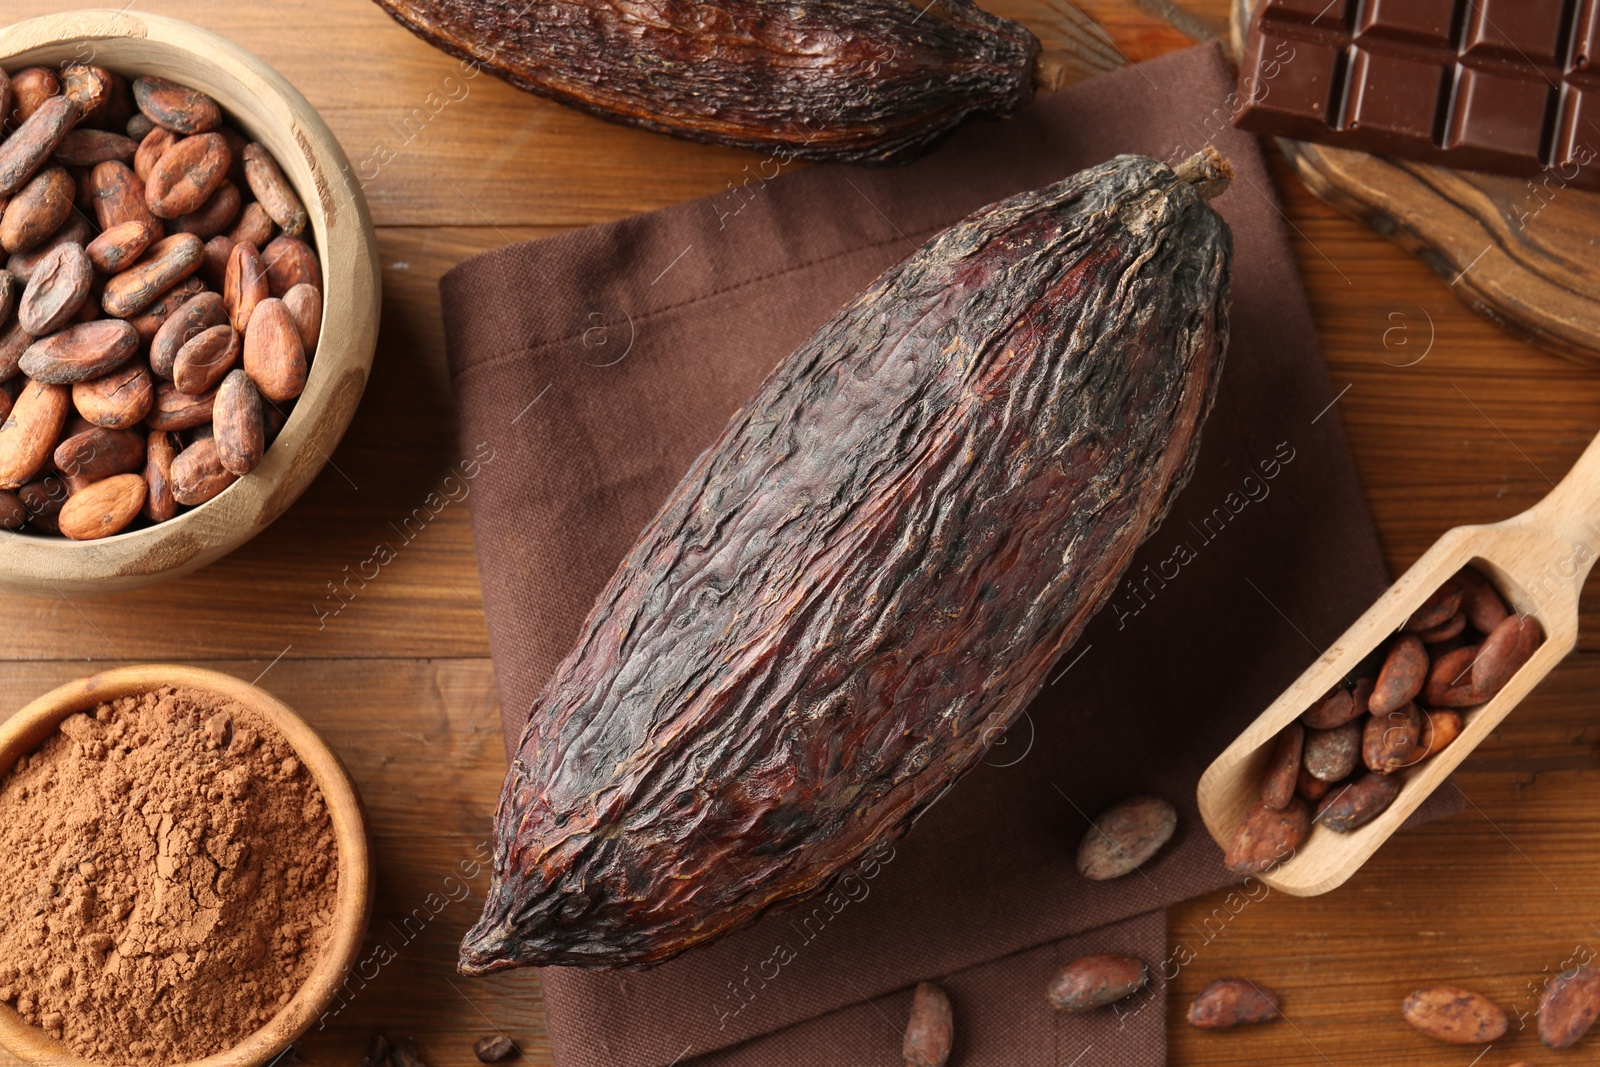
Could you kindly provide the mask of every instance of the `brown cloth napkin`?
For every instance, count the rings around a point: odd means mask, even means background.
[[[903,170],[819,168],[777,178],[779,160],[753,161],[720,196],[476,256],[441,281],[464,453],[496,456],[475,478],[472,512],[508,747],[514,747],[532,698],[568,647],[599,589],[683,472],[766,373],[871,279],[934,233],[979,206],[1128,151],[1176,161],[1211,141],[1231,159],[1239,177],[1216,205],[1232,225],[1236,247],[1232,346],[1193,482],[1031,710],[904,840],[860,869],[847,888],[645,973],[599,974],[552,967],[542,972],[553,1053],[560,1067],[896,1063],[911,984],[939,977],[954,996],[960,1065],[1159,1064],[1166,1058],[1161,987],[1113,1012],[1065,1018],[1047,1007],[1042,989],[1052,970],[1085,951],[1130,951],[1170,977],[1174,966],[1159,908],[1231,882],[1194,806],[1202,769],[1387,583],[1275,198],[1254,140],[1228,127],[1231,74],[1218,48],[1207,45],[1044,96],[1015,119],[969,124],[932,156]],[[1134,793],[1161,794],[1180,808],[1177,839],[1141,871],[1110,883],[1088,883],[1074,871],[1074,849],[1093,812]],[[1206,968],[1205,938],[1247,935],[1172,931]]]

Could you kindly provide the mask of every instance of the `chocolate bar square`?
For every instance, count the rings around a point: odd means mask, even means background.
[[[1264,17],[1334,29],[1342,29],[1348,25],[1348,14],[1349,0],[1266,0],[1264,6]]]
[[[1552,87],[1542,80],[1534,81],[1469,68],[1463,71],[1458,85],[1445,147],[1471,150],[1478,166],[1487,165],[1491,160],[1477,157],[1502,156],[1510,160],[1527,157],[1540,157],[1543,153],[1542,139],[1552,98]]]
[[[1358,45],[1352,52],[1345,112],[1341,124],[1342,128],[1411,139],[1432,140],[1442,93],[1447,85],[1447,69],[1433,61],[1372,52]]]
[[[1253,38],[1245,66],[1255,72],[1253,78],[1241,84],[1240,91],[1244,98],[1243,113],[1256,112],[1283,126],[1285,136],[1308,136],[1337,118],[1329,115],[1344,58],[1344,49],[1334,45],[1285,38],[1274,33],[1264,32]]]
[[[1595,171],[1600,168],[1600,89],[1574,88],[1569,89],[1564,102],[1562,119],[1559,130],[1551,167],[1561,178],[1575,183],[1579,177],[1595,178]],[[1586,183],[1593,187],[1594,181]]]
[[[1368,0],[1359,16],[1358,33],[1361,37],[1387,38],[1439,46],[1451,46],[1456,0]]]
[[[1532,64],[1548,64],[1557,61],[1561,40],[1565,0],[1470,0],[1467,31],[1463,43],[1463,51],[1468,55],[1479,55]]]

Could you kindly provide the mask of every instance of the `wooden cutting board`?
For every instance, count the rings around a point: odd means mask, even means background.
[[[1419,258],[1444,280],[1459,299],[1509,332],[1563,356],[1588,364],[1600,362],[1600,194],[1565,188],[1554,173],[1535,181],[1458,170],[1279,138],[1278,146],[1309,189],[1328,204],[1360,219]],[[1240,55],[1250,16],[1261,0],[1233,0],[1232,30],[1234,55]]]

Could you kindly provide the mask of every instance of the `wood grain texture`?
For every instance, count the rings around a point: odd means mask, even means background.
[[[486,876],[420,927],[414,914],[485,838],[504,760],[467,515],[470,493],[414,530],[379,576],[342,601],[329,591],[440,486],[457,458],[435,283],[446,268],[475,250],[725,190],[756,157],[616,127],[528,97],[485,75],[466,80],[455,61],[426,47],[366,0],[273,0],[267,4],[196,5],[179,0],[139,0],[138,9],[190,18],[251,48],[279,70],[322,112],[357,168],[383,144],[394,158],[367,166],[386,297],[372,382],[333,461],[285,516],[241,550],[193,575],[133,594],[68,601],[0,597],[6,625],[0,683],[8,709],[111,661],[201,661],[249,680],[273,663],[259,684],[294,707],[339,749],[364,795],[374,835],[378,894],[371,946],[388,929],[396,957],[301,1047],[307,1064],[349,1067],[374,1031],[415,1035],[431,1067],[470,1067],[472,1040],[499,1028],[513,1034],[532,1065],[549,1064],[537,978],[526,972],[467,982],[453,974],[456,945],[476,914]],[[1174,1066],[1385,1063],[1413,1067],[1470,1061],[1418,1036],[1398,1018],[1399,1002],[1413,986],[1449,981],[1478,985],[1510,1009],[1527,1006],[1525,984],[1584,944],[1600,946],[1600,846],[1600,753],[1592,703],[1600,672],[1600,590],[1581,600],[1580,649],[1494,731],[1455,776],[1472,802],[1461,817],[1395,838],[1339,891],[1307,901],[1276,895],[1218,926],[1223,892],[1172,909],[1169,941],[1198,945],[1197,957],[1167,989]],[[1464,306],[1427,267],[1364,225],[1326,207],[1277,159],[1276,182],[1305,281],[1343,415],[1391,567],[1398,574],[1452,525],[1502,520],[1543,496],[1600,428],[1600,375],[1514,340]],[[1182,1008],[1207,980],[1240,973],[1277,986],[1291,1021],[1233,1034],[1200,1034],[1181,1023]],[[1076,6],[1106,29],[1115,51],[1135,62],[1192,42],[1147,12],[1157,0],[1088,0]],[[1042,39],[1063,16],[1043,0],[1004,0],[995,11],[1025,18]],[[1513,1022],[1513,1034],[1483,1064],[1546,1059]],[[1226,26],[1229,0],[1176,0],[1212,29]],[[11,0],[6,19],[63,10],[67,0]],[[1112,1047],[1082,1061],[1119,1063]]]

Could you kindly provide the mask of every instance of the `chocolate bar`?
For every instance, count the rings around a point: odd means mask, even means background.
[[[1254,132],[1469,169],[1529,177],[1550,173],[1564,185],[1600,190],[1595,146],[1600,145],[1600,0],[1265,0],[1253,19],[1242,62],[1236,126]]]

